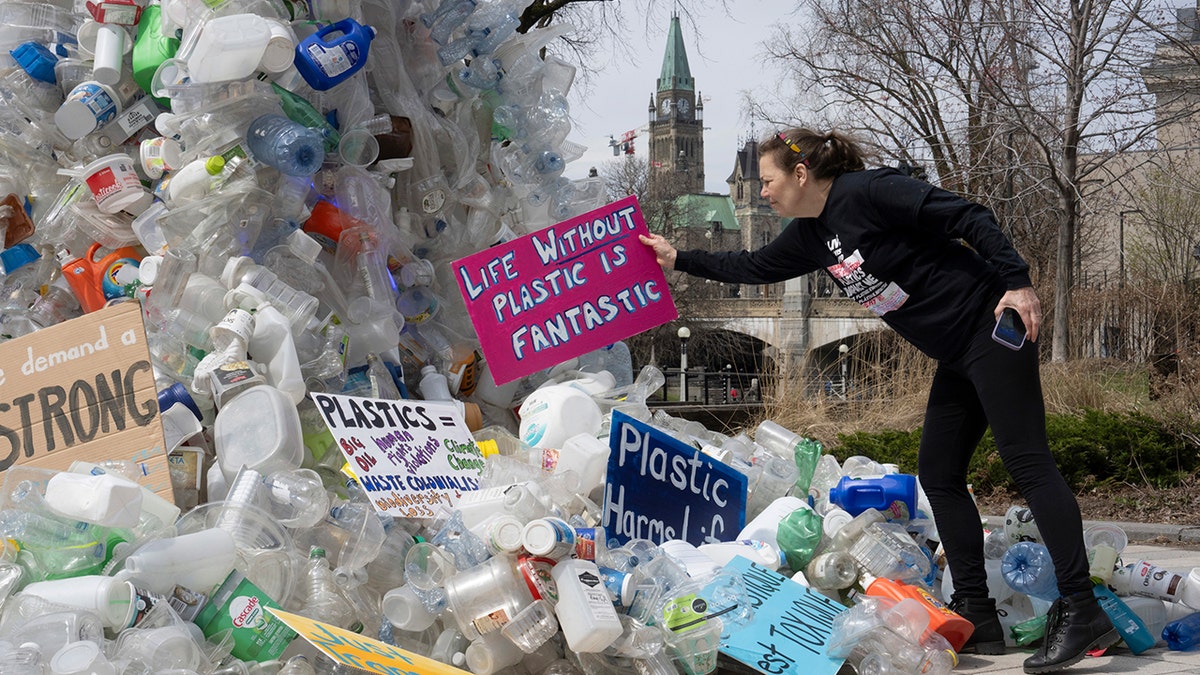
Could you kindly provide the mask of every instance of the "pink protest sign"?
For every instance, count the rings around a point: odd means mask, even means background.
[[[678,315],[662,272],[651,249],[641,244],[636,235],[649,232],[635,197],[629,197],[507,243],[465,257],[453,263],[457,280],[495,382],[503,384],[675,319]]]

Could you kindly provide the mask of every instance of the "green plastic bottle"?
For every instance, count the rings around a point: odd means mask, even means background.
[[[136,40],[132,48],[132,72],[135,83],[149,95],[153,76],[158,67],[168,59],[173,58],[181,43],[179,39],[161,34],[161,7],[157,4],[152,4],[145,7],[138,23]],[[169,109],[170,101],[164,98],[155,98],[158,103]]]
[[[786,557],[789,568],[794,571],[804,570],[813,557],[817,547],[821,540],[823,529],[821,516],[808,507],[795,510],[780,521],[776,537],[777,542]]]
[[[287,118],[294,122],[309,128],[318,130],[324,137],[324,148],[327,153],[333,152],[340,142],[340,134],[316,108],[308,101],[302,97],[272,82],[272,88],[280,98],[283,111]]]
[[[1016,645],[1022,647],[1027,646],[1036,642],[1044,637],[1047,620],[1047,615],[1043,614],[1014,625],[1010,629]]]

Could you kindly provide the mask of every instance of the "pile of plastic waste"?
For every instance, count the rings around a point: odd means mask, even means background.
[[[0,302],[0,335],[15,339],[121,302],[139,303],[169,453],[197,458],[202,479],[173,468],[174,501],[141,486],[136,461],[99,458],[58,471],[20,464],[0,473],[0,673],[202,674],[350,672],[289,630],[270,610],[285,610],[477,673],[709,673],[716,669],[719,643],[755,619],[751,590],[726,564],[740,556],[838,602],[828,653],[866,672],[945,672],[972,628],[943,605],[950,582],[939,561],[937,532],[915,477],[860,456],[839,462],[818,445],[768,420],[749,434],[726,435],[645,406],[664,378],[651,366],[634,375],[627,347],[619,343],[501,386],[483,361],[449,262],[598,207],[608,200],[598,179],[568,180],[562,169],[584,149],[567,139],[573,66],[544,48],[573,29],[564,23],[517,33],[522,0],[181,0],[80,2],[0,0]],[[477,490],[432,518],[381,516],[356,479],[309,393],[450,401],[488,452]],[[747,477],[746,527],[722,542],[610,540],[602,523],[613,410],[643,422]],[[1121,533],[1089,530],[1097,577],[1117,592],[1103,601],[1152,638],[1161,633],[1173,649],[1197,642],[1197,614],[1166,623],[1176,607],[1200,608],[1200,570],[1181,576],[1143,562],[1120,566]],[[993,589],[1019,642],[1036,639],[1054,584],[1052,570],[1027,517],[986,535]]]

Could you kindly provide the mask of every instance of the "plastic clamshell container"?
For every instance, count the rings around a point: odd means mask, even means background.
[[[214,422],[214,438],[218,463],[227,479],[231,480],[243,465],[265,474],[278,470],[299,468],[302,460],[303,442],[299,415],[293,402],[280,390],[267,384],[249,388],[223,405]]]

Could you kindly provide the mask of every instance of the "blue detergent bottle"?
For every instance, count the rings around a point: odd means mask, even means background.
[[[852,515],[857,515],[870,508],[880,510],[889,521],[897,522],[906,522],[917,514],[915,476],[907,474],[889,474],[876,478],[854,478],[844,475],[835,487],[830,488],[829,500]]]
[[[294,64],[297,70],[314,90],[325,91],[350,78],[366,63],[371,42],[377,33],[372,27],[362,25],[350,17],[322,28],[297,44]]]
[[[1099,603],[1121,635],[1126,644],[1135,655],[1143,653],[1154,646],[1158,640],[1150,633],[1141,619],[1117,596],[1106,586],[1099,584],[1094,586],[1093,592]]]

